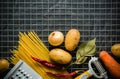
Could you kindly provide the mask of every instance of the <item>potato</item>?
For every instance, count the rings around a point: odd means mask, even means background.
[[[9,64],[8,60],[4,59],[0,59],[0,73],[4,72],[5,71],[9,68]]]
[[[115,44],[111,47],[111,51],[114,56],[115,54],[115,56],[120,58],[120,42],[119,44]]]
[[[66,64],[71,63],[69,62],[73,59],[72,58],[71,54],[70,54],[64,50],[59,48],[54,48],[56,49],[52,49],[49,54],[51,60],[55,61],[57,63],[62,64]]]
[[[66,35],[65,40],[65,48],[70,51],[76,50],[75,49],[77,46],[79,42],[80,38],[80,32],[76,29],[70,29]]]

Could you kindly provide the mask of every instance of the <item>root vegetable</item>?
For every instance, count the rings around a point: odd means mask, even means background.
[[[65,40],[65,48],[70,51],[76,50],[75,49],[77,46],[79,42],[80,38],[80,32],[76,29],[70,29],[66,35]]]
[[[56,63],[63,64],[68,64],[72,59],[71,53],[70,55],[67,51],[63,51],[65,50],[58,48],[54,48],[56,49],[52,49],[49,54],[51,60],[55,61]]]
[[[108,70],[111,74],[112,75],[116,78],[114,79],[120,79],[120,64],[110,55],[109,55],[107,51],[101,51],[99,55],[99,56],[105,65]]]
[[[4,72],[5,71],[9,68],[9,62],[5,59],[0,59],[0,73]]]
[[[116,44],[115,44],[111,47],[111,51],[114,56],[115,54],[115,56],[120,58],[120,43]]]

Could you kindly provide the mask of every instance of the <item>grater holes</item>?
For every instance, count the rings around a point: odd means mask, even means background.
[[[15,75],[15,77],[19,77],[21,73],[19,72],[18,71]]]
[[[11,75],[11,79],[14,79],[15,78],[14,74],[12,77]]]
[[[19,76],[20,74],[20,72],[18,72],[17,71],[16,76]]]
[[[27,79],[30,77],[26,76]]]
[[[23,78],[19,76],[18,79],[19,79]]]
[[[31,75],[27,74],[26,77],[29,77]]]
[[[17,73],[16,76],[18,79],[21,79],[23,77],[26,79],[32,79],[32,77],[30,76],[31,75],[26,72],[24,72],[26,71],[21,68],[19,68]]]
[[[21,72],[22,68],[19,68],[18,71]]]
[[[27,74],[27,72],[25,72],[24,71],[23,76],[26,76]]]
[[[21,72],[22,75],[24,72],[23,68],[20,72]]]

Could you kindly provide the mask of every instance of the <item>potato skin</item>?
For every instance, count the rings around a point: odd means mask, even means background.
[[[120,58],[120,43],[116,44],[115,44],[111,47],[111,51],[114,56],[115,54],[115,56]]]
[[[70,54],[64,50],[59,48],[54,48],[56,49],[52,49],[49,54],[51,60],[55,61],[57,63],[62,64],[66,64],[71,63],[69,62],[73,59],[72,58],[71,54]]]
[[[76,29],[70,29],[67,33],[65,39],[65,48],[70,51],[76,50],[75,49],[77,46],[79,42],[80,38],[80,32]]]
[[[1,73],[7,70],[8,69],[10,64],[9,64],[8,60],[4,59],[0,59],[0,73]]]

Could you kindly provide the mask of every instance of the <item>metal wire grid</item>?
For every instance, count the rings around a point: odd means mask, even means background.
[[[9,0],[1,0],[0,5],[1,9],[0,14],[0,41],[0,56],[1,58],[6,57],[4,58],[9,58],[11,54],[10,49],[13,49],[16,45],[17,47],[18,35],[19,31],[29,31],[33,30],[36,31],[47,47],[51,49],[51,46],[47,43],[47,38],[51,31],[57,30],[61,31],[65,34],[70,28],[74,28],[78,29],[81,33],[81,42],[84,42],[96,37],[97,41],[96,43],[97,45],[98,51],[101,50],[105,50],[110,51],[110,48],[112,44],[120,42],[120,29],[119,25],[120,25],[119,7],[120,1],[118,0]],[[77,69],[81,69],[84,70],[88,69],[87,63],[86,63],[82,65],[73,65],[69,70],[69,71],[73,71]],[[73,52],[73,62],[75,59],[75,55]],[[64,44],[60,47],[64,48]]]

